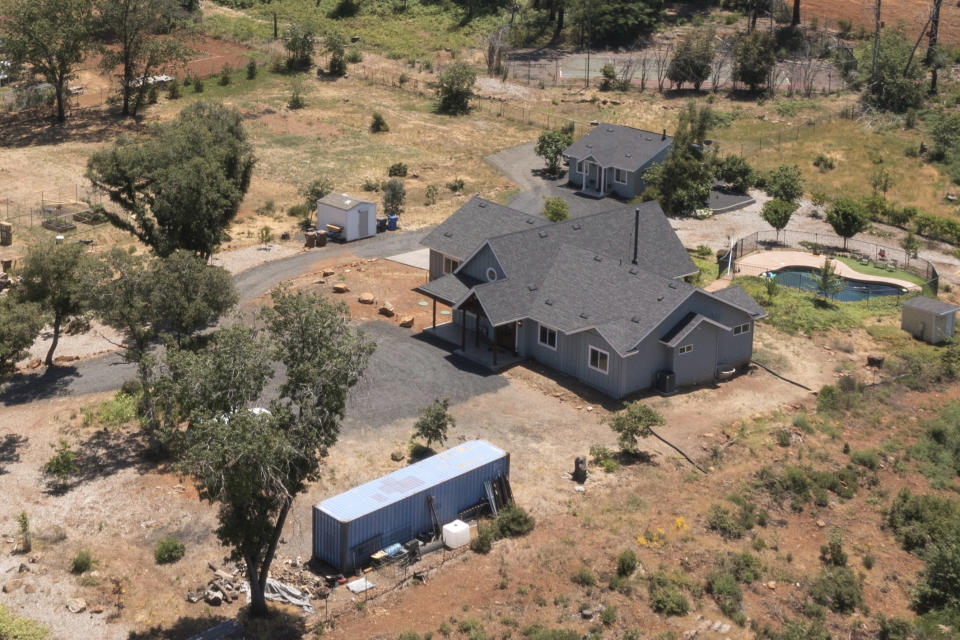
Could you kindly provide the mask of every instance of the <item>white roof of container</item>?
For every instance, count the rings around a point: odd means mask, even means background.
[[[360,204],[373,204],[372,202],[352,197],[347,194],[337,193],[331,193],[318,200],[319,203],[339,209],[347,211]]]
[[[322,502],[316,507],[341,522],[349,522],[470,471],[481,467],[506,455],[503,450],[485,441],[474,439],[419,462],[357,487]]]

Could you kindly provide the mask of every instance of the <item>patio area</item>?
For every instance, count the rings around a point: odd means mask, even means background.
[[[502,347],[496,347],[485,337],[470,330],[464,330],[462,326],[453,322],[448,322],[435,327],[428,327],[422,331],[424,335],[438,339],[454,347],[453,353],[485,367],[493,371],[499,371],[511,367],[525,359]],[[465,342],[466,348],[461,348]]]

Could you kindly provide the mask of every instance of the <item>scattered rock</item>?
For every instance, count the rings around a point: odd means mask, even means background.
[[[335,275],[335,271],[331,270],[323,270],[322,272],[322,276],[323,278],[327,278],[332,276]]]
[[[80,613],[86,610],[87,606],[86,602],[80,598],[76,598],[67,601],[66,607],[70,612],[75,613]]]
[[[816,524],[818,528],[824,528],[826,525],[825,521],[821,520],[817,520]]]
[[[775,581],[769,581],[771,582],[767,582],[765,586],[769,589],[772,590],[776,590],[776,586],[777,586]]]
[[[574,486],[574,491],[579,493],[583,493],[585,492],[585,488],[584,486],[576,485],[578,486]]]
[[[319,279],[314,282],[314,284],[319,285],[324,285],[326,284],[326,280],[324,279]]]
[[[372,304],[375,302],[375,298],[373,294],[368,292],[363,292],[358,298],[358,302],[362,304]]]
[[[200,592],[191,592],[193,591],[187,593],[186,600],[191,603],[196,603],[203,599],[204,594]]]
[[[21,563],[18,568],[18,573],[22,573],[29,572],[30,570],[29,566],[24,563]]]
[[[96,606],[91,607],[90,612],[96,614],[100,614],[104,611],[103,607],[99,605],[94,605]]]
[[[395,314],[395,310],[393,306],[390,302],[384,302],[379,309],[379,313],[387,317],[393,317]]]
[[[333,288],[334,293],[345,293],[349,291],[348,286],[344,283],[335,283]]]
[[[592,608],[585,608],[580,611],[582,619],[589,620],[593,618],[594,612]]]
[[[593,411],[593,407],[591,406],[587,406],[586,409],[588,412],[592,412]]]
[[[27,363],[26,368],[31,369],[35,369],[39,368],[42,364],[41,360],[37,358],[31,360]]]
[[[15,578],[10,580],[3,585],[2,590],[3,593],[11,593],[19,589],[23,586],[23,582],[20,578]]]
[[[215,606],[220,606],[223,602],[224,597],[222,593],[218,591],[212,590],[207,590],[204,597],[204,601],[208,604]]]
[[[40,558],[39,554],[33,554],[29,559],[30,564],[35,564],[39,562]]]
[[[32,594],[36,592],[36,587],[33,583],[27,582],[28,583],[24,583],[23,591],[27,594]]]
[[[54,358],[54,364],[58,365],[64,364],[78,360],[79,360],[79,356],[73,355],[62,355]]]
[[[405,459],[406,456],[402,450],[394,450],[390,455],[391,460],[395,462],[399,462]]]
[[[410,328],[414,325],[414,317],[409,315],[402,317],[399,324],[401,327]]]

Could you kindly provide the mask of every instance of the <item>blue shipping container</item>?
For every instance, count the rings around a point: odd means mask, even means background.
[[[509,454],[485,441],[476,440],[465,443],[321,502],[313,507],[313,556],[347,573],[363,566],[376,551],[395,543],[403,543],[432,528],[432,518],[427,498],[432,495],[441,526],[458,518],[459,512],[486,499],[484,481],[494,481],[500,474],[509,477]]]

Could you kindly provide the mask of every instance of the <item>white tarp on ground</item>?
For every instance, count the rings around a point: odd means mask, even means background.
[[[366,577],[364,577],[347,584],[347,588],[352,592],[358,594],[375,587],[376,585],[368,580]]]
[[[309,598],[298,589],[280,582],[272,578],[268,578],[266,583],[265,592],[265,598],[272,601],[288,603],[300,607],[307,613],[314,613],[314,608],[310,605]],[[246,594],[246,601],[250,604],[250,588],[248,582],[244,582],[243,589]]]
[[[429,248],[424,248],[409,252],[387,257],[387,259],[398,263],[425,270],[429,270]]]

